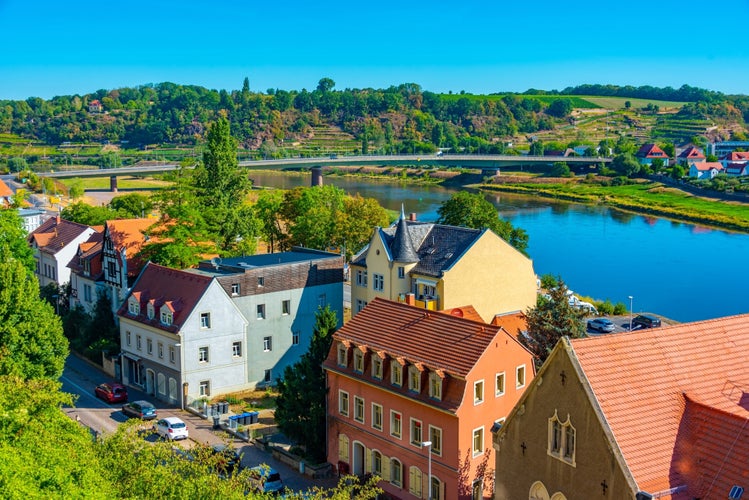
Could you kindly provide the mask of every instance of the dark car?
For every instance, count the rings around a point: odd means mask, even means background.
[[[655,328],[661,326],[661,320],[655,316],[642,314],[644,315],[639,315],[633,318],[631,327],[632,329],[639,328]]]
[[[127,402],[128,398],[127,389],[122,385],[118,383],[103,383],[96,387],[94,392],[95,396],[109,403]]]
[[[140,400],[123,405],[122,412],[128,417],[139,418],[145,420],[150,420],[157,417],[157,410],[152,404],[146,401]]]
[[[607,318],[597,318],[588,320],[587,325],[588,329],[595,331],[606,333],[614,332],[615,328],[615,324]]]
[[[211,452],[216,458],[216,465],[219,473],[223,475],[231,474],[232,472],[239,471],[241,467],[241,457],[239,452],[233,447],[222,443],[214,444],[211,448]]]

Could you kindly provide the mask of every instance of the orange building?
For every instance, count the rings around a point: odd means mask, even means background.
[[[360,475],[375,474],[381,477],[380,485],[389,498],[428,498],[437,499],[492,498],[494,477],[491,437],[492,428],[509,413],[534,375],[532,355],[518,342],[516,337],[499,327],[461,317],[452,311],[441,313],[379,298],[375,299],[335,333],[329,356],[324,363],[328,385],[328,461],[338,465],[339,471]]]

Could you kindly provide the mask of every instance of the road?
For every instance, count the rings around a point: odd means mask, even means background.
[[[228,441],[242,454],[242,465],[246,467],[267,464],[280,473],[286,487],[295,491],[304,491],[313,486],[332,487],[337,483],[335,479],[314,480],[307,476],[275,459],[268,453],[250,443],[229,437],[226,433],[212,430],[212,423],[193,414],[159,401],[132,387],[128,387],[129,400],[133,401],[142,399],[151,402],[157,409],[159,417],[176,416],[186,422],[191,439],[179,442],[181,446],[188,448],[200,443],[211,445]],[[113,380],[95,366],[72,354],[67,358],[63,375],[61,379],[63,391],[78,396],[73,407],[66,407],[62,409],[72,420],[77,420],[95,433],[110,433],[115,431],[119,424],[127,420],[121,411],[121,404],[108,404],[94,396],[94,389],[98,384]],[[154,436],[149,436],[148,441],[156,440]]]

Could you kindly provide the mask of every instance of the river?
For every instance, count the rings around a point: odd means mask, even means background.
[[[597,299],[623,303],[629,308],[631,295],[634,312],[652,312],[680,322],[701,320],[749,312],[749,262],[749,235],[708,228],[662,219],[632,214],[600,206],[591,206],[493,192],[485,197],[498,208],[501,215],[529,234],[528,252],[538,275],[549,274],[562,277],[569,287],[577,293]],[[399,211],[403,203],[406,213],[416,213],[418,220],[435,221],[439,205],[451,196],[455,189],[381,182],[352,177],[326,177],[323,182],[340,187],[348,193],[376,199],[386,208]],[[290,188],[309,185],[310,177],[253,171],[251,176],[258,186]]]

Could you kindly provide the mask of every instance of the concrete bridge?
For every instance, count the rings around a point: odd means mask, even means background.
[[[577,165],[586,166],[611,162],[611,158],[589,157],[488,155],[429,155],[364,155],[339,157],[332,155],[327,157],[305,158],[291,158],[263,160],[240,161],[239,165],[247,169],[270,170],[305,169],[318,169],[324,167],[347,166],[415,166],[456,167],[481,169],[483,175],[495,175],[504,167],[550,166],[556,162],[564,162],[571,166]],[[150,175],[176,170],[179,166],[174,163],[166,163],[144,162],[144,164],[113,169],[97,169],[75,170],[39,173],[40,177],[68,178],[81,177],[110,177],[110,187],[112,191],[117,191],[117,176],[128,175]],[[320,178],[313,175],[313,185],[319,184]]]

